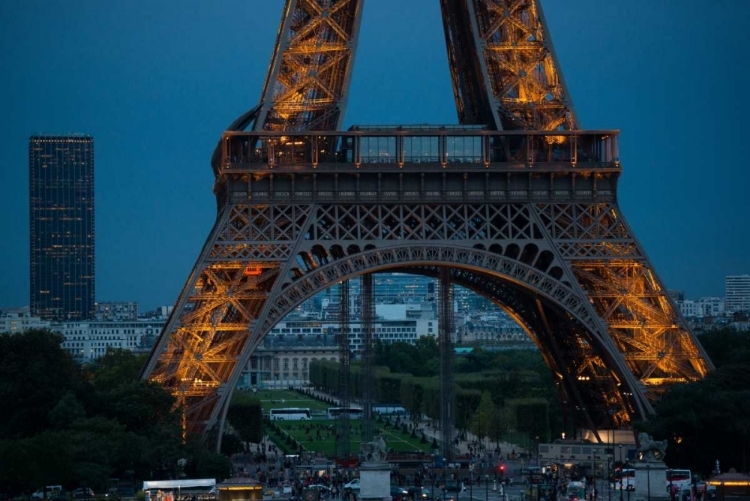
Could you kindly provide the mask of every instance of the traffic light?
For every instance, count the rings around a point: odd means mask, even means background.
[[[505,466],[504,464],[500,464],[498,467],[498,473],[501,477],[502,476],[505,474]]]

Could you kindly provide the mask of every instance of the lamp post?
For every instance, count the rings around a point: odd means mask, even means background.
[[[435,464],[433,461],[433,465],[431,473],[432,483],[432,488],[431,495],[432,501],[435,501],[435,490],[436,486],[435,481],[436,477],[435,468]]]
[[[473,477],[474,465],[473,463],[469,465],[470,475],[470,501],[473,501],[473,482],[474,484]]]
[[[487,474],[485,474],[485,479],[486,493],[486,497],[485,495],[486,501],[490,500],[489,499],[489,475]]]
[[[622,457],[622,444],[618,445],[619,452],[620,464],[621,464],[620,471],[620,501],[623,501],[623,478]]]

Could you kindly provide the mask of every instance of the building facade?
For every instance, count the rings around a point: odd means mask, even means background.
[[[158,336],[166,323],[166,319],[156,319],[152,320],[122,321],[86,321],[55,323],[51,324],[50,329],[63,335],[65,339],[62,344],[62,348],[72,354],[74,358],[83,361],[93,360],[106,354],[108,349],[122,349],[137,352],[150,352]]]
[[[741,275],[727,276],[725,280],[725,309],[729,312],[750,312],[750,274]]]
[[[97,302],[95,305],[95,320],[107,320],[118,321],[129,320],[133,321],[138,319],[138,303],[133,301],[134,302]]]
[[[8,333],[13,334],[20,333],[27,330],[34,329],[49,329],[51,324],[47,321],[35,316],[32,316],[28,307],[18,308],[8,309],[0,311],[0,333]]]
[[[89,319],[94,317],[95,292],[94,165],[94,147],[93,138],[89,136],[32,136],[29,141],[30,217],[30,294],[31,314],[46,320],[60,321]]]

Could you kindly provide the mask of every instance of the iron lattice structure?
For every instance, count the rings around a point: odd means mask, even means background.
[[[288,0],[261,103],[237,119],[224,133],[212,159],[219,216],[142,375],[167,387],[184,407],[186,433],[221,431],[231,391],[254,349],[275,324],[301,302],[341,281],[376,272],[398,270],[445,278],[488,297],[518,321],[536,343],[554,373],[564,408],[578,425],[592,430],[625,426],[652,413],[651,400],[670,384],[701,379],[713,365],[679,314],[617,205],[617,181],[621,173],[617,131],[581,131],[578,126],[537,0],[440,0],[460,126],[408,128],[357,127],[340,132],[362,8],[361,0]]]

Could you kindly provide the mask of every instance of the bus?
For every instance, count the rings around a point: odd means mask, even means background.
[[[327,415],[328,419],[336,419],[340,416],[346,411],[350,419],[361,419],[364,411],[360,408],[353,408],[345,409],[341,407],[333,407],[327,409]]]
[[[572,481],[568,483],[568,484],[565,490],[564,497],[564,501],[581,501],[586,499],[586,490],[584,482]]]
[[[186,497],[191,498],[194,496],[201,501],[217,500],[217,484],[215,478],[208,478],[206,479],[190,479],[172,480],[144,481],[142,489],[145,495],[145,501],[175,501]]]
[[[684,488],[692,488],[692,478],[691,471],[687,469],[666,469],[666,487],[669,492],[670,486],[678,492]]]
[[[275,409],[271,409],[269,414],[271,420],[311,420],[311,413],[309,408],[277,408]]]

